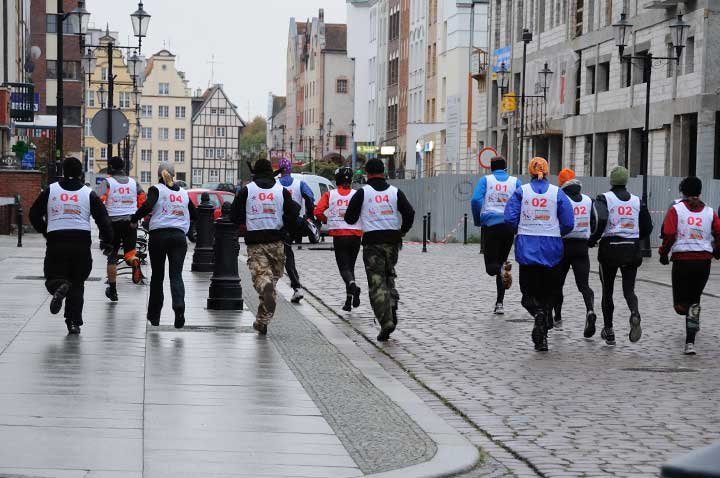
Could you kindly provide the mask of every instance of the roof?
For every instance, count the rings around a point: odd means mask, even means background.
[[[325,50],[338,51],[346,51],[347,47],[347,24],[325,24]]]
[[[216,84],[205,91],[201,97],[197,98],[192,98],[191,104],[193,112],[192,121],[194,121],[198,115],[217,91],[220,91],[227,101],[233,111],[242,124],[242,128],[246,127],[246,122],[241,117],[237,111],[235,104],[231,102],[228,96],[220,84]]]

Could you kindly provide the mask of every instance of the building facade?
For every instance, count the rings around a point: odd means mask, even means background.
[[[137,145],[138,168],[137,179],[146,188],[157,180],[157,167],[160,162],[168,162],[174,165],[177,179],[190,183],[191,171],[191,141],[192,119],[191,91],[184,73],[177,70],[175,56],[167,50],[160,50],[149,59],[145,73],[140,110],[140,134]]]
[[[191,183],[194,188],[209,183],[221,183],[240,184],[240,168],[239,139],[245,123],[241,118],[235,106],[227,96],[221,84],[215,84],[203,93],[192,98],[192,134]]]

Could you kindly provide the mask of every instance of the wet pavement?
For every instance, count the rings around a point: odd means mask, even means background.
[[[297,309],[281,298],[277,317],[267,337],[259,337],[252,329],[253,312],[227,312],[205,311],[209,274],[189,273],[191,253],[186,261],[187,327],[179,331],[172,328],[172,310],[167,306],[159,327],[153,328],[145,322],[146,287],[133,285],[127,276],[119,280],[120,303],[112,304],[104,297],[104,259],[95,251],[92,278],[86,284],[85,323],[80,336],[67,336],[62,317],[48,312],[49,298],[41,278],[44,249],[41,237],[26,236],[24,249],[12,248],[11,238],[0,238],[0,420],[0,476],[73,478],[78,477],[306,477],[401,476],[438,476],[470,467],[477,461],[477,451],[415,396],[336,331],[307,306]],[[252,289],[245,288],[246,300],[251,309],[256,302]]]

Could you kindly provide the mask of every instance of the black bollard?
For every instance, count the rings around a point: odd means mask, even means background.
[[[423,253],[427,253],[427,233],[428,225],[427,216],[423,215],[423,246],[422,251]]]
[[[23,247],[22,243],[23,229],[23,212],[21,202],[21,198],[19,194],[17,194],[16,197],[15,209],[16,213],[17,235],[17,247]]]
[[[213,244],[214,228],[213,221],[214,207],[210,202],[209,193],[205,192],[201,196],[201,203],[198,207],[198,218],[196,224],[196,243],[191,270],[194,272],[212,272],[214,269],[214,257]]]
[[[209,297],[207,301],[207,308],[211,310],[243,310],[242,289],[238,272],[238,257],[239,253],[238,226],[230,220],[231,204],[225,203],[222,207],[222,216],[215,222],[214,261],[214,269],[209,290]]]
[[[464,225],[463,240],[463,244],[466,245],[468,244],[468,216],[466,212],[464,215]]]
[[[431,225],[431,216],[432,218],[431,212],[428,212],[427,215],[427,237],[429,242],[432,242]]]

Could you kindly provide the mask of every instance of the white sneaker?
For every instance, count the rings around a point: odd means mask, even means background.
[[[504,308],[503,303],[497,303],[494,310],[494,314],[497,315],[504,315]]]
[[[685,346],[684,354],[687,355],[696,355],[696,353],[695,348],[693,343],[686,343]]]
[[[292,297],[291,300],[292,303],[297,304],[304,298],[304,296],[300,289],[295,289]]]

